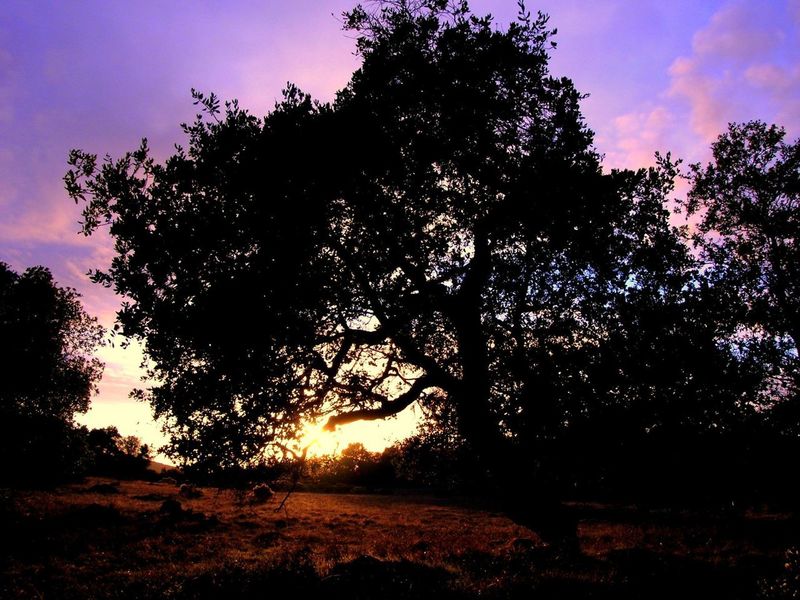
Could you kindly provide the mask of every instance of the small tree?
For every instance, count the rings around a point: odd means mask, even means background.
[[[0,261],[0,455],[4,456],[2,477],[12,482],[45,484],[79,474],[88,466],[85,431],[73,425],[73,415],[88,410],[90,398],[102,374],[103,364],[92,354],[101,343],[103,331],[96,320],[85,313],[74,289],[57,287],[49,270],[43,267],[29,268],[21,276]]]
[[[142,458],[148,460],[152,458],[151,450],[147,444],[143,444],[139,437],[132,435],[127,436],[121,436],[118,442],[118,447],[121,452],[129,456]]]
[[[90,430],[86,436],[92,460],[91,469],[98,474],[116,477],[145,477],[150,475],[147,470],[152,456],[149,446],[145,444],[136,436],[122,436],[114,426]]]
[[[79,300],[79,294],[71,288],[61,288],[56,285],[49,270],[44,267],[32,267],[19,276],[4,263],[0,262],[0,372],[0,410],[9,414],[54,417],[66,422],[71,422],[74,414],[86,412],[91,397],[102,374],[103,365],[93,354],[102,341],[103,330],[95,319],[85,312]]]
[[[707,276],[717,292],[728,321],[740,326],[729,338],[729,342],[751,352],[759,352],[773,367],[772,387],[764,397],[769,402],[792,399],[786,404],[798,417],[797,395],[800,390],[800,204],[800,140],[790,143],[785,142],[785,129],[754,120],[744,124],[731,124],[712,146],[713,160],[708,165],[694,164],[688,176],[692,186],[684,205],[689,216],[697,216],[697,230],[693,240],[707,266]]]

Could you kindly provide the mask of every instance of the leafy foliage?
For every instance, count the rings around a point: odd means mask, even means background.
[[[32,267],[19,276],[5,264],[0,262],[0,379],[0,410],[6,414],[53,417],[69,423],[75,413],[87,412],[90,398],[102,374],[103,364],[92,355],[102,341],[103,331],[95,319],[86,314],[75,291],[69,288],[61,288],[56,285],[49,270],[43,267]]]
[[[148,468],[152,459],[152,452],[148,445],[142,443],[137,436],[122,436],[115,426],[102,428],[93,429],[85,433],[90,459],[90,465],[89,469],[91,473],[113,477],[136,478],[152,478],[156,473],[148,472]]]
[[[385,489],[397,486],[398,482],[394,467],[391,460],[393,453],[391,449],[387,449],[382,452],[370,452],[361,443],[353,443],[345,447],[338,455],[318,456],[308,458],[303,466],[302,477],[304,484],[310,484],[318,489],[347,489],[347,486],[353,486]]]
[[[88,448],[85,428],[76,426],[55,416],[5,413],[0,420],[0,453],[5,457],[0,472],[0,482],[3,486],[26,487],[46,487],[83,476],[92,465],[91,455]]]
[[[731,338],[746,351],[760,353],[773,367],[771,380],[773,387],[761,398],[769,404],[777,400],[797,397],[800,380],[800,361],[797,356],[800,339],[800,157],[800,140],[790,143],[785,142],[785,129],[755,121],[743,124],[733,124],[712,146],[713,160],[709,165],[693,164],[688,177],[693,185],[685,203],[687,214],[699,216],[694,242],[708,266],[707,275],[718,295],[724,296],[728,322],[741,326]],[[793,410],[795,424],[799,415],[795,400],[784,407]]]

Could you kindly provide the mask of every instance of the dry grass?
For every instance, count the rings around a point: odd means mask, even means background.
[[[541,545],[536,534],[499,515],[437,497],[295,493],[281,512],[274,512],[282,494],[266,504],[245,504],[235,492],[206,489],[200,499],[179,498],[176,485],[122,481],[114,494],[98,479],[48,492],[19,492],[4,517],[7,532],[1,554],[3,573],[0,597],[66,598],[267,597],[266,591],[320,594],[330,597],[528,597],[533,590],[538,597],[671,598],[676,596],[742,598],[755,597],[764,582],[778,577],[784,550],[798,543],[796,521],[789,515],[754,515],[732,518],[692,513],[666,513],[600,505],[575,505],[583,518],[580,529],[583,557],[558,557]],[[164,500],[180,500],[181,510],[162,510]]]

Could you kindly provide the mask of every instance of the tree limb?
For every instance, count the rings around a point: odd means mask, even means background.
[[[324,427],[325,431],[333,431],[338,426],[361,420],[372,420],[385,418],[397,414],[417,400],[425,390],[436,385],[434,376],[424,375],[415,381],[408,390],[393,400],[386,400],[377,408],[356,410],[331,416]]]

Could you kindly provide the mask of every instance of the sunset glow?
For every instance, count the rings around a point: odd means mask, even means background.
[[[338,454],[350,444],[359,443],[372,452],[378,452],[413,433],[421,417],[421,411],[413,404],[394,418],[383,420],[354,422],[346,425],[339,425],[335,431],[328,431],[324,430],[325,421],[307,425],[302,436],[297,443],[297,447],[302,448],[309,446],[308,455]]]

